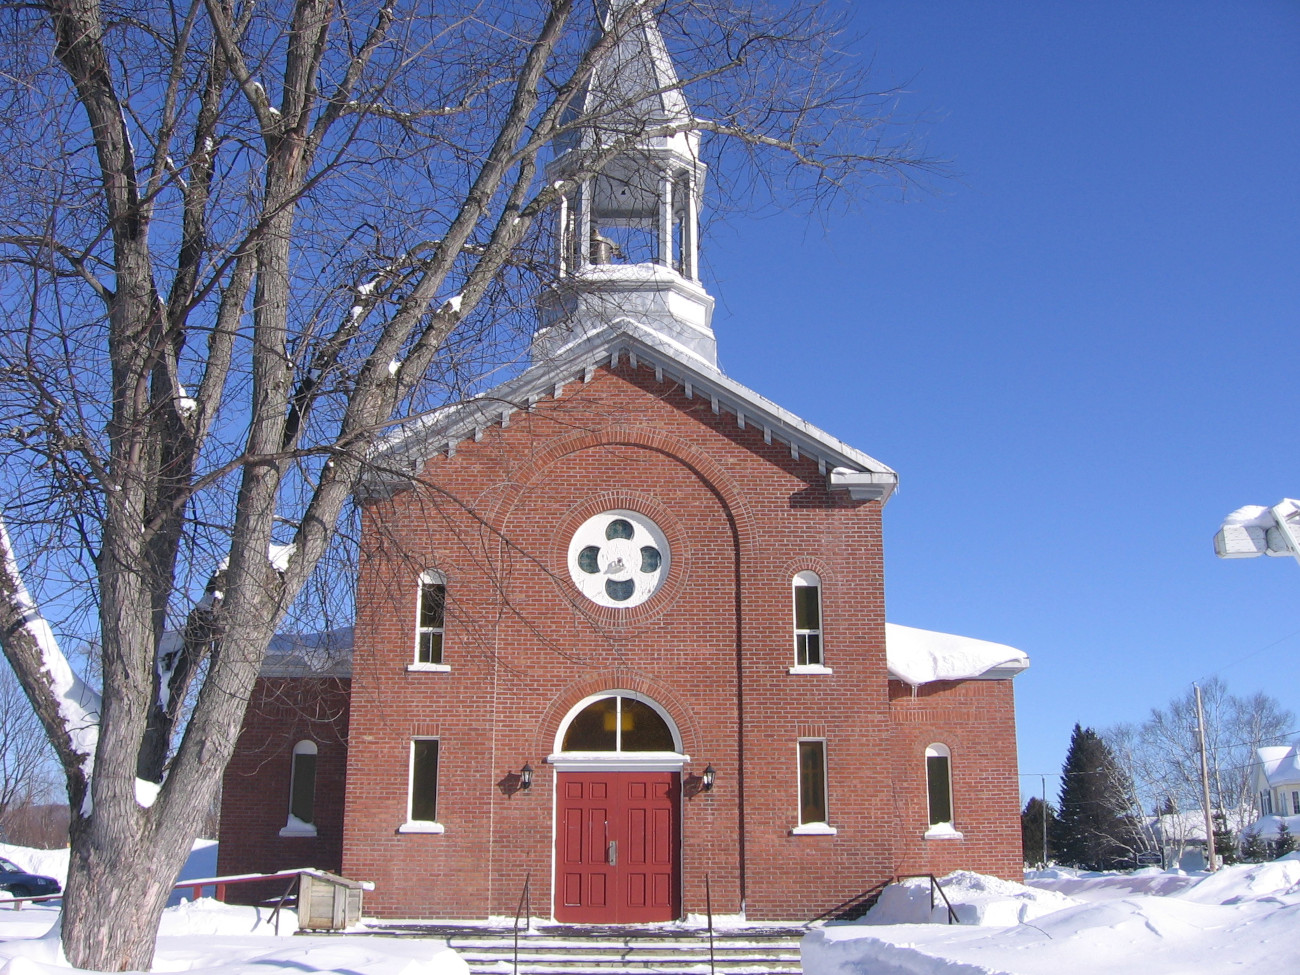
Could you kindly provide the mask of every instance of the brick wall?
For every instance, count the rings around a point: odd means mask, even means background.
[[[430,460],[417,486],[364,504],[342,860],[346,876],[376,883],[366,909],[381,916],[468,918],[513,914],[527,876],[534,914],[551,914],[555,770],[548,764],[562,720],[585,697],[613,690],[633,691],[657,701],[676,723],[687,755],[681,826],[682,903],[686,913],[703,912],[706,875],[716,913],[744,912],[752,919],[808,919],[850,903],[894,873],[964,866],[1009,877],[1020,859],[1010,682],[927,686],[914,701],[886,679],[880,505],[830,494],[817,464],[732,413],[625,359],[508,418]],[[568,578],[567,547],[574,530],[591,515],[616,508],[635,510],[657,522],[671,548],[671,570],[661,590],[639,607],[603,610],[577,593]],[[793,674],[791,577],[805,569],[821,576],[826,674]],[[951,747],[960,841],[925,841],[924,747],[935,740]],[[418,577],[432,568],[447,579],[444,672],[413,671]],[[438,820],[442,833],[406,833],[411,738],[439,738]],[[829,835],[793,835],[799,822],[797,743],[803,737],[826,741]],[[699,774],[707,764],[718,770],[714,791],[698,792]],[[273,849],[269,840],[245,854],[263,870]],[[536,770],[532,790],[518,791],[517,773],[526,762]],[[248,773],[242,742],[240,762],[226,778]]]
[[[897,681],[890,681],[894,752],[894,796],[898,819],[898,872],[946,874],[956,869],[971,870],[1020,882],[1023,874],[1012,680],[974,680],[961,682],[936,682],[913,689]],[[953,826],[962,838],[925,838],[928,827],[925,749],[936,742],[949,748],[952,785]]]
[[[551,900],[553,777],[545,762],[561,719],[586,695],[610,689],[637,690],[664,705],[682,730],[691,776],[710,763],[718,770],[718,786],[683,801],[682,860],[684,910],[701,912],[707,873],[718,913],[745,910],[753,918],[809,917],[861,892],[892,867],[890,717],[885,673],[879,505],[832,498],[817,464],[700,398],[625,361],[510,419],[429,463],[425,477],[431,486],[367,505],[358,615],[351,768],[344,864],[349,876],[376,881],[372,910],[417,916],[478,916],[512,913],[528,870],[534,899],[545,914]],[[613,508],[630,508],[653,518],[669,539],[673,568],[663,589],[639,608],[603,610],[575,594],[567,578],[567,540],[586,517]],[[791,577],[806,568],[822,575],[826,657],[831,675],[792,675]],[[404,835],[408,741],[420,733],[441,737],[439,835]],[[445,573],[448,588],[444,673],[411,673],[416,577],[428,567]],[[832,836],[791,836],[797,823],[797,740],[809,736],[826,738]],[[508,777],[528,761],[538,770],[531,793],[510,793]]]
[[[338,873],[342,868],[343,800],[346,785],[349,681],[342,678],[258,678],[234,754],[224,774],[217,870],[219,875],[266,872],[310,866]],[[280,832],[288,822],[293,747],[300,741],[313,741],[317,748],[314,814],[316,837],[281,837]],[[234,885],[228,889],[229,899],[237,903],[281,896],[286,883]]]

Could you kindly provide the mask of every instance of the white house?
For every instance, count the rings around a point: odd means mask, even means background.
[[[1292,744],[1285,746],[1265,746],[1257,749],[1254,773],[1256,794],[1259,800],[1259,809],[1261,816],[1300,816],[1300,738]]]

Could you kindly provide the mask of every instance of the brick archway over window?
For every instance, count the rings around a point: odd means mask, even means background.
[[[662,714],[666,715],[679,737],[681,754],[690,755],[699,748],[701,739],[693,715],[673,690],[663,683],[623,669],[604,671],[570,685],[555,696],[540,717],[534,739],[533,752],[539,755],[552,755],[561,725],[582,702],[600,696],[632,693],[655,704]]]

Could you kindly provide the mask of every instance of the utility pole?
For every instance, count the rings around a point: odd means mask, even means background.
[[[1203,709],[1200,685],[1194,684],[1197,715],[1197,730],[1200,752],[1202,799],[1206,836],[1207,864],[1210,872],[1215,872],[1218,867],[1210,806],[1210,793]]]
[[[1048,809],[1046,801],[1046,794],[1045,775],[1041,775],[1042,803],[1042,853],[1043,867],[1046,868],[1048,864],[1048,848],[1047,844],[1048,828]]]

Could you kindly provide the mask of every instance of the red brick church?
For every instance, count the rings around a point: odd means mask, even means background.
[[[219,868],[224,874],[315,865],[375,884],[366,912],[388,917],[475,918],[513,914],[528,877],[534,914],[565,923],[664,922],[704,911],[706,880],[715,912],[762,920],[805,920],[843,910],[893,874],[970,869],[1015,879],[1021,868],[1012,678],[1028,664],[1019,650],[886,623],[881,516],[898,480],[893,470],[727,377],[717,366],[711,299],[699,280],[697,222],[705,175],[695,130],[679,134],[643,140],[566,198],[559,213],[555,286],[542,305],[529,368],[497,389],[410,426],[377,448],[375,474],[362,488],[363,531],[354,632],[335,646],[273,648],[225,779]],[[665,128],[691,119],[657,28],[648,21],[616,46],[585,98],[626,106],[608,117]],[[559,179],[607,133],[586,130],[558,149],[546,178]]]

